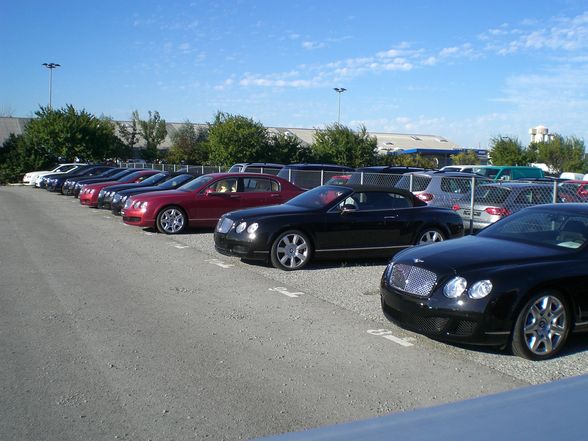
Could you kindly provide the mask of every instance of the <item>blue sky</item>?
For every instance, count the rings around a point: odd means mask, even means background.
[[[338,121],[338,96],[333,87],[347,88],[341,96],[341,123],[355,129],[363,124],[369,131],[442,135],[464,147],[485,148],[493,136],[516,136],[526,145],[529,140],[528,129],[541,124],[565,136],[578,136],[588,142],[588,1],[569,0],[369,1],[266,0],[232,1],[84,1],[19,2],[0,0],[0,52],[3,63],[0,72],[0,116],[30,116],[49,100],[49,71],[42,66],[45,61],[62,64],[53,71],[53,108],[71,104],[90,113],[126,120],[136,108],[143,118],[156,109],[167,122],[210,122],[217,111],[245,115],[268,126],[318,128]]]

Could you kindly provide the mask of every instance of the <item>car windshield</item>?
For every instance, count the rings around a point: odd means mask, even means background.
[[[189,180],[193,179],[194,177],[195,176],[189,174],[186,174],[182,175],[176,176],[170,179],[159,185],[160,188],[169,189],[169,188],[173,188],[180,184],[185,183]]]
[[[143,172],[139,171],[126,175],[127,176],[122,176],[128,181],[132,181],[141,177],[142,175],[143,177]]]
[[[185,184],[178,188],[178,190],[185,191],[191,191],[199,188],[213,179],[213,177],[208,175],[203,175]]]
[[[490,237],[557,247],[571,249],[576,249],[585,245],[588,239],[588,215],[569,212],[560,212],[532,210],[523,210],[496,223],[479,232],[478,237]]]
[[[155,184],[163,179],[167,176],[168,176],[167,173],[158,173],[142,181],[142,184],[148,185]]]
[[[334,186],[325,185],[307,191],[289,200],[286,204],[301,207],[315,209],[319,209],[327,207],[334,201],[343,195],[351,193],[351,189]]]

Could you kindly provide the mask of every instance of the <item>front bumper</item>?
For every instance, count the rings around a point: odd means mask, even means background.
[[[265,241],[257,235],[254,240],[242,239],[234,236],[240,236],[232,230],[228,233],[222,233],[215,231],[214,236],[215,248],[220,254],[255,260],[267,260],[269,253],[269,248],[261,244]]]
[[[496,316],[493,312],[494,302],[490,299],[486,300],[478,300],[478,308],[469,308],[465,306],[459,306],[455,299],[448,299],[435,290],[432,295],[425,298],[409,295],[389,286],[384,276],[381,281],[380,288],[382,310],[385,316],[391,321],[402,328],[425,335],[434,339],[456,343],[462,343],[480,345],[503,346],[507,344],[510,338],[511,321]]]

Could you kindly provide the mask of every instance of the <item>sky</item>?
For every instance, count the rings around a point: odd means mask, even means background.
[[[49,102],[50,82],[53,109],[72,104],[76,109],[127,121],[135,109],[146,120],[149,111],[156,111],[168,122],[210,123],[218,111],[245,116],[270,127],[323,128],[339,121],[354,130],[364,126],[369,131],[443,136],[465,148],[488,148],[492,138],[503,136],[517,137],[524,146],[530,141],[528,129],[542,124],[552,133],[582,138],[588,144],[588,0],[469,0],[357,1],[339,0],[127,1],[123,0],[27,2],[0,0],[0,116],[29,117]],[[50,71],[42,63],[58,63],[62,66]],[[348,89],[339,94],[333,88]]]

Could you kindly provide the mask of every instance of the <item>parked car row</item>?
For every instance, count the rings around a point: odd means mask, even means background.
[[[588,204],[552,204],[544,197],[545,189],[554,186],[537,183],[489,183],[483,178],[481,184],[465,190],[463,196],[475,202],[473,214],[455,202],[452,209],[425,202],[416,192],[398,186],[345,183],[332,183],[306,190],[276,175],[244,172],[197,175],[164,173],[154,170],[106,170],[98,175],[95,166],[85,166],[62,182],[61,190],[65,194],[75,194],[63,190],[66,181],[81,185],[80,204],[98,208],[109,208],[116,214],[122,204],[122,219],[125,224],[154,228],[165,234],[180,234],[190,227],[214,227],[214,247],[219,253],[249,260],[260,260],[286,271],[302,270],[314,259],[345,259],[363,257],[391,258],[380,280],[381,305],[384,315],[398,326],[443,341],[503,347],[524,358],[543,361],[561,352],[571,332],[588,330],[588,271],[585,264],[588,255]],[[479,227],[486,227],[475,235],[464,237],[464,216],[478,217]],[[505,203],[510,198],[518,207],[513,214],[490,210],[489,201]],[[443,189],[452,181],[452,173],[426,172]],[[413,171],[401,176],[399,183],[414,180]],[[562,192],[581,196],[573,185]],[[54,190],[59,186],[49,178],[47,187]]]

